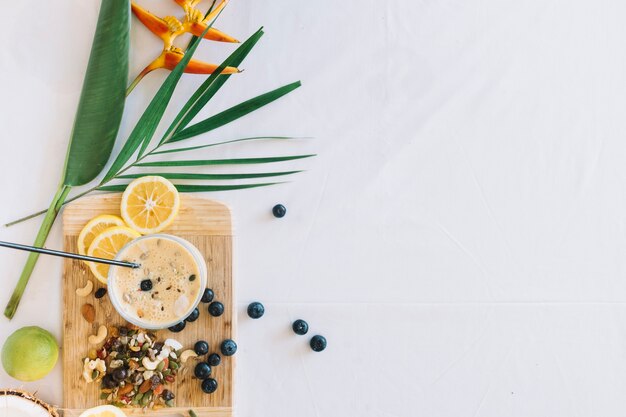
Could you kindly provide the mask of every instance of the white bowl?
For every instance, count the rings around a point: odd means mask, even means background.
[[[115,285],[116,273],[117,268],[125,268],[118,266],[111,266],[109,270],[107,282],[109,297],[114,308],[125,320],[139,327],[152,330],[163,329],[173,326],[179,323],[189,316],[193,310],[197,307],[200,302],[207,284],[207,268],[203,257],[199,250],[191,243],[179,237],[166,234],[153,234],[139,237],[126,244],[118,253],[115,258],[117,260],[122,260],[127,249],[141,241],[150,238],[159,238],[173,241],[179,244],[190,253],[195,261],[199,271],[200,279],[200,290],[197,295],[191,306],[181,317],[177,317],[175,321],[164,323],[153,323],[140,319],[135,316],[128,314],[123,307],[120,299],[121,295],[116,292],[117,285]]]

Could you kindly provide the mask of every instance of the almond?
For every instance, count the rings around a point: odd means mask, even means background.
[[[135,387],[131,384],[126,384],[126,385],[118,390],[118,397],[122,397],[122,396],[127,394],[133,390],[134,388]]]
[[[81,308],[81,313],[84,319],[89,323],[93,323],[95,319],[95,309],[93,305],[91,304],[84,304]]]
[[[143,394],[151,389],[151,382],[148,378],[148,380],[145,380],[141,385],[139,389],[139,392]]]

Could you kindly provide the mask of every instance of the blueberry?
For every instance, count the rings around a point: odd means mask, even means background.
[[[208,311],[211,315],[212,316],[216,317],[221,316],[224,312],[224,306],[221,302],[215,301],[210,304],[208,308]]]
[[[204,291],[204,293],[201,299],[201,302],[205,303],[209,303],[213,300],[214,296],[214,293],[212,289],[208,288],[207,287]]]
[[[101,298],[105,295],[107,291],[106,288],[98,288],[100,289],[96,290],[95,295],[94,293],[96,299],[100,299]]]
[[[194,371],[194,375],[199,379],[203,380],[207,378],[211,375],[211,369],[209,365],[205,362],[200,362],[195,366]]]
[[[231,356],[235,354],[237,350],[237,345],[234,341],[230,339],[227,339],[222,342],[220,347],[221,353],[225,356]]]
[[[151,280],[149,279],[145,279],[141,281],[140,285],[140,289],[143,291],[149,291],[152,289],[153,285]]]
[[[124,368],[118,368],[113,371],[112,376],[115,381],[119,383],[120,382],[124,380],[128,377],[128,371]]]
[[[189,322],[193,322],[197,320],[199,317],[199,309],[197,308],[195,308],[185,320],[185,321]]]
[[[326,348],[327,344],[326,338],[320,335],[316,335],[311,338],[310,342],[310,346],[312,350],[316,352],[320,352],[324,350]]]
[[[102,388],[109,389],[110,389],[114,388],[118,386],[118,383],[113,379],[112,375],[108,374],[103,377],[102,382]]]
[[[293,332],[299,335],[305,335],[308,331],[309,326],[307,322],[301,319],[297,319],[299,320],[294,321],[292,325]]]
[[[264,314],[265,310],[263,305],[259,302],[253,302],[251,303],[250,303],[247,309],[247,313],[250,318],[256,319],[261,318]]]
[[[194,346],[194,350],[197,355],[204,355],[208,353],[209,347],[208,343],[205,341],[197,341]]]
[[[168,328],[169,331],[176,333],[181,332],[185,327],[187,322],[183,321],[173,326]]]
[[[174,393],[167,389],[165,389],[162,393],[162,398],[166,401],[173,400],[175,397]]]
[[[209,355],[207,361],[210,366],[217,366],[221,363],[221,359],[220,355],[216,353],[213,353]]]
[[[203,392],[210,394],[216,391],[218,386],[218,384],[216,380],[212,378],[209,378],[202,381],[201,386]]]
[[[281,204],[278,204],[274,206],[272,210],[273,215],[277,218],[281,218],[285,216],[287,211],[286,207],[285,206]]]

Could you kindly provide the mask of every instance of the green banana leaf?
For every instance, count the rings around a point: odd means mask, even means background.
[[[33,244],[38,247],[44,246],[52,226],[72,187],[82,185],[94,179],[101,171],[109,159],[121,121],[124,106],[126,85],[128,76],[130,0],[102,0],[96,29],[84,82],[65,161],[62,182],[51,203]],[[18,307],[38,258],[39,254],[30,253],[14,290],[5,309],[4,314],[9,320],[13,317]]]
[[[94,179],[103,169],[109,158],[117,135],[123,112],[128,75],[130,8],[130,0],[102,0],[99,16],[88,65],[66,157],[62,184],[70,186],[82,185]]]

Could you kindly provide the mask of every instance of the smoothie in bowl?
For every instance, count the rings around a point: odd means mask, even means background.
[[[117,255],[116,259],[141,264],[140,268],[111,267],[108,276],[108,286],[111,301],[114,307],[126,321],[146,329],[161,329],[170,327],[184,320],[199,303],[207,283],[207,270],[206,265],[198,249],[185,240],[172,235],[156,234],[137,238],[123,247]]]

